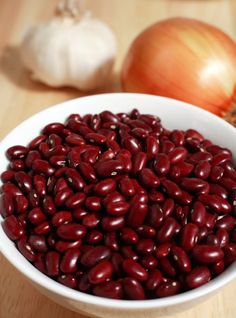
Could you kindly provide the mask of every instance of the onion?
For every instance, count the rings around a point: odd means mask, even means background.
[[[173,18],[156,23],[145,30],[135,39],[130,48],[124,61],[121,74],[122,86],[125,91],[147,93],[170,97],[194,104],[206,109],[211,112],[221,116],[232,106],[236,99],[236,46],[235,42],[219,29],[208,24],[196,20],[184,18]]]

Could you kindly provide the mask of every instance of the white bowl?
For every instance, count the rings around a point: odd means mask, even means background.
[[[25,121],[8,134],[2,141],[0,145],[0,172],[4,171],[7,165],[7,161],[5,157],[5,150],[11,146],[18,144],[25,145],[39,133],[42,127],[51,122],[63,122],[68,115],[72,113],[97,113],[103,110],[110,110],[114,112],[127,112],[136,106],[141,112],[159,115],[165,127],[172,129],[183,129],[194,128],[201,132],[202,134],[216,143],[231,149],[234,155],[234,161],[236,154],[236,129],[221,119],[204,110],[182,102],[171,99],[149,95],[137,94],[115,93],[90,96],[76,99],[51,107],[33,116]],[[0,226],[0,250],[12,265],[17,269],[39,290],[50,298],[69,309],[89,315],[101,317],[121,317],[121,315],[132,317],[156,317],[163,314],[172,314],[191,307],[195,304],[204,301],[212,294],[231,281],[236,277],[236,263],[233,264],[219,276],[208,283],[194,290],[171,297],[153,300],[138,301],[114,300],[102,298],[90,295],[74,290],[68,288],[54,281],[43,274],[35,268],[18,252],[13,243],[5,234]]]

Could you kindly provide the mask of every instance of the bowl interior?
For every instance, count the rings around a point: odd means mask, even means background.
[[[139,94],[116,93],[114,94],[104,94],[85,97],[69,101],[63,103],[49,108],[31,117],[18,126],[7,135],[2,141],[0,145],[0,173],[6,169],[7,165],[7,160],[5,156],[6,149],[17,144],[27,145],[27,143],[39,134],[41,129],[47,124],[53,122],[64,122],[68,115],[72,113],[78,113],[82,114],[91,113],[97,113],[103,110],[110,110],[116,113],[121,112],[128,112],[134,108],[138,108],[143,113],[153,114],[160,117],[164,126],[170,129],[180,129],[185,130],[189,128],[195,129],[202,133],[205,137],[220,145],[231,149],[236,161],[236,129],[221,119],[210,113],[197,107],[178,101],[162,97]],[[55,293],[74,299],[79,299],[85,302],[99,305],[128,308],[139,308],[160,307],[187,301],[207,294],[226,284],[236,276],[236,265],[232,264],[225,272],[207,284],[197,289],[182,294],[162,299],[135,302],[131,301],[119,301],[101,298],[75,291],[57,283],[41,273],[30,264],[17,250],[14,245],[5,234],[0,225],[0,250],[13,265],[26,276],[35,283],[48,289]],[[0,215],[0,222],[3,220]]]

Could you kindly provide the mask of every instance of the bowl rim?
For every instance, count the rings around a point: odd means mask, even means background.
[[[115,300],[96,296],[84,293],[67,287],[57,282],[43,274],[32,265],[28,260],[23,257],[17,249],[13,245],[14,253],[11,253],[11,249],[4,248],[2,241],[0,239],[0,251],[13,266],[31,281],[32,281],[37,285],[50,291],[57,295],[85,303],[102,307],[114,308],[118,309],[121,308],[129,310],[136,309],[144,309],[169,307],[203,297],[218,290],[221,287],[227,284],[236,277],[236,262],[235,262],[221,274],[206,284],[198,288],[179,294],[170,297],[147,300],[136,301],[130,300]],[[86,96],[73,99],[56,104],[36,113],[18,125],[5,136],[0,143],[0,147],[8,138],[28,122],[37,117],[41,114],[56,110],[61,107],[77,102],[81,103],[84,100],[93,99],[114,98],[120,98],[122,95],[131,99],[135,97],[146,99],[154,99],[158,102],[164,101],[176,104],[183,108],[187,108],[191,107],[194,111],[206,116],[210,119],[216,121],[224,126],[236,136],[236,129],[228,123],[215,115],[205,110],[191,104],[169,98],[154,95],[133,93],[106,93]],[[1,225],[0,230],[0,237],[2,236],[10,242],[11,244],[12,242],[3,231]],[[15,260],[20,259],[26,266],[21,267]]]

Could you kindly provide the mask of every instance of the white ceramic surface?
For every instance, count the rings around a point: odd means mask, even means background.
[[[72,113],[97,113],[103,110],[110,110],[114,112],[127,112],[135,107],[144,113],[156,114],[161,118],[164,126],[171,129],[183,129],[194,128],[201,132],[202,134],[216,143],[231,149],[234,155],[234,160],[236,160],[236,129],[221,119],[201,109],[182,102],[166,98],[149,95],[137,94],[115,93],[90,96],[68,101],[58,105],[49,108],[33,116],[21,124],[8,134],[0,143],[0,172],[6,169],[7,163],[5,156],[5,150],[13,145],[20,144],[25,145],[37,135],[42,127],[51,122],[63,122],[68,115]],[[178,295],[162,299],[142,301],[123,301],[106,299],[85,294],[68,288],[52,280],[35,269],[17,250],[14,245],[5,234],[0,225],[0,250],[7,259],[38,289],[44,294],[58,303],[75,311],[83,313],[91,316],[104,317],[121,317],[121,315],[132,317],[156,317],[159,315],[172,314],[191,307],[196,303],[206,300],[207,298],[236,277],[236,263],[232,264],[225,272],[207,284],[197,289]]]

